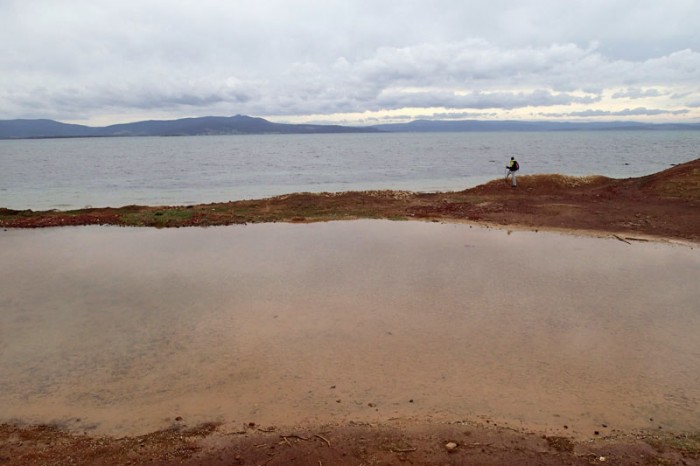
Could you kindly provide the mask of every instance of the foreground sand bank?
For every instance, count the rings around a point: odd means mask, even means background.
[[[622,440],[635,454],[693,456],[698,407],[697,315],[693,311],[698,296],[693,281],[699,260],[696,249],[655,243],[634,243],[540,233],[495,231],[460,225],[360,221],[307,225],[261,225],[223,229],[143,230],[92,228],[1,232],[7,269],[3,272],[3,352],[2,411],[11,419],[33,423],[56,422],[68,430],[92,432],[90,437],[69,437],[57,431],[4,427],[0,455],[11,461],[39,452],[48,441],[59,456],[82,444],[84,454],[103,461],[188,458],[205,463],[219,457],[285,465],[295,453],[334,464],[326,454],[337,454],[336,464],[401,460],[433,462],[511,454],[518,458],[585,461],[617,450],[609,442]],[[442,445],[453,439],[461,448],[449,455]],[[147,435],[170,425],[174,430]],[[222,423],[193,429],[202,422]],[[129,439],[103,438],[105,433]]]

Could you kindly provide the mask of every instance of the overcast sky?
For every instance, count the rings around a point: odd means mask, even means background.
[[[40,118],[94,125],[150,119],[169,119],[194,116],[247,114],[281,122],[334,122],[346,124],[370,124],[420,118],[448,119],[615,120],[700,122],[700,0],[195,0],[0,0],[0,119]]]

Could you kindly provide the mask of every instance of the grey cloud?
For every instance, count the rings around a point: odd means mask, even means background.
[[[622,89],[613,98],[656,97],[655,104],[662,108],[664,99],[694,91],[678,101],[697,101],[697,84],[700,80],[700,40],[694,18],[700,17],[700,2],[673,0],[662,2],[647,0],[591,0],[587,2],[492,0],[436,0],[432,2],[311,0],[300,2],[277,0],[254,2],[199,0],[196,4],[163,0],[109,2],[34,0],[3,0],[0,9],[0,119],[28,115],[70,119],[111,114],[199,115],[245,113],[262,116],[277,115],[294,116],[437,107],[459,110],[514,109],[532,106],[600,104],[611,89]]]
[[[492,118],[497,116],[497,114],[492,112],[434,112],[436,113],[428,114],[418,115],[414,118],[421,119],[430,119],[451,120],[474,119]]]
[[[542,113],[543,116],[560,118],[563,117],[588,117],[611,116],[645,116],[668,115],[683,115],[689,113],[688,109],[674,110],[652,109],[648,109],[644,107],[640,107],[632,109],[626,109],[618,111],[612,111],[596,109],[590,109],[582,111],[578,111],[562,113]]]
[[[645,90],[638,88],[630,88],[623,91],[617,92],[612,95],[612,98],[623,98],[636,99],[650,97],[656,97],[664,95],[658,90],[656,89],[649,89]]]
[[[545,90],[538,90],[531,92],[472,92],[465,95],[459,95],[455,93],[405,92],[388,91],[379,96],[378,103],[385,109],[408,107],[424,108],[429,107],[440,107],[460,109],[468,108],[475,109],[488,109],[492,108],[505,109],[511,109],[534,106],[569,105],[573,103],[592,103],[600,99],[599,97],[585,96],[578,96],[562,93],[555,93]]]
[[[571,66],[572,63],[597,62],[597,57],[588,50],[581,49],[572,44],[562,45],[554,45],[540,48],[527,47],[503,48],[483,40],[469,40],[449,43],[430,43],[398,48],[382,48],[374,55],[356,63],[353,68],[363,79],[400,84],[487,85],[496,84],[525,84],[535,82],[550,82],[550,76],[561,76],[563,66]]]
[[[683,99],[692,95],[693,95],[693,92],[683,92],[679,93],[674,93],[669,96],[670,99],[674,100],[678,100]]]
[[[661,115],[665,114],[672,115],[680,115],[685,114],[689,112],[687,109],[677,110],[649,109],[640,106],[639,108],[629,109],[621,110],[623,111],[612,112],[613,115],[620,116],[627,116],[650,115]]]
[[[35,112],[52,117],[62,115],[80,119],[96,111],[140,110],[172,111],[188,114],[199,109],[207,110],[218,105],[244,105],[258,96],[234,90],[224,90],[212,93],[211,90],[199,90],[161,87],[155,86],[147,87],[134,85],[125,89],[107,86],[93,86],[86,88],[68,87],[61,89],[36,88],[21,94],[15,94],[7,99],[14,108],[32,108]]]

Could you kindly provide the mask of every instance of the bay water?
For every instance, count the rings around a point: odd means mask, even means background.
[[[130,205],[183,205],[267,197],[295,192],[330,192],[375,189],[396,189],[418,191],[451,191],[469,188],[504,175],[505,165],[512,155],[521,163],[521,174],[556,173],[575,175],[596,174],[619,178],[647,175],[700,157],[700,131],[644,131],[624,132],[601,132],[398,133],[298,135],[258,135],[0,140],[0,207],[39,210]]]

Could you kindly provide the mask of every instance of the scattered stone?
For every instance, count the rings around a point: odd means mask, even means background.
[[[445,444],[445,446],[446,450],[451,453],[457,450],[458,444],[454,442],[449,442]]]
[[[177,416],[175,419],[175,421],[179,422],[183,420],[184,419],[180,416]]]

